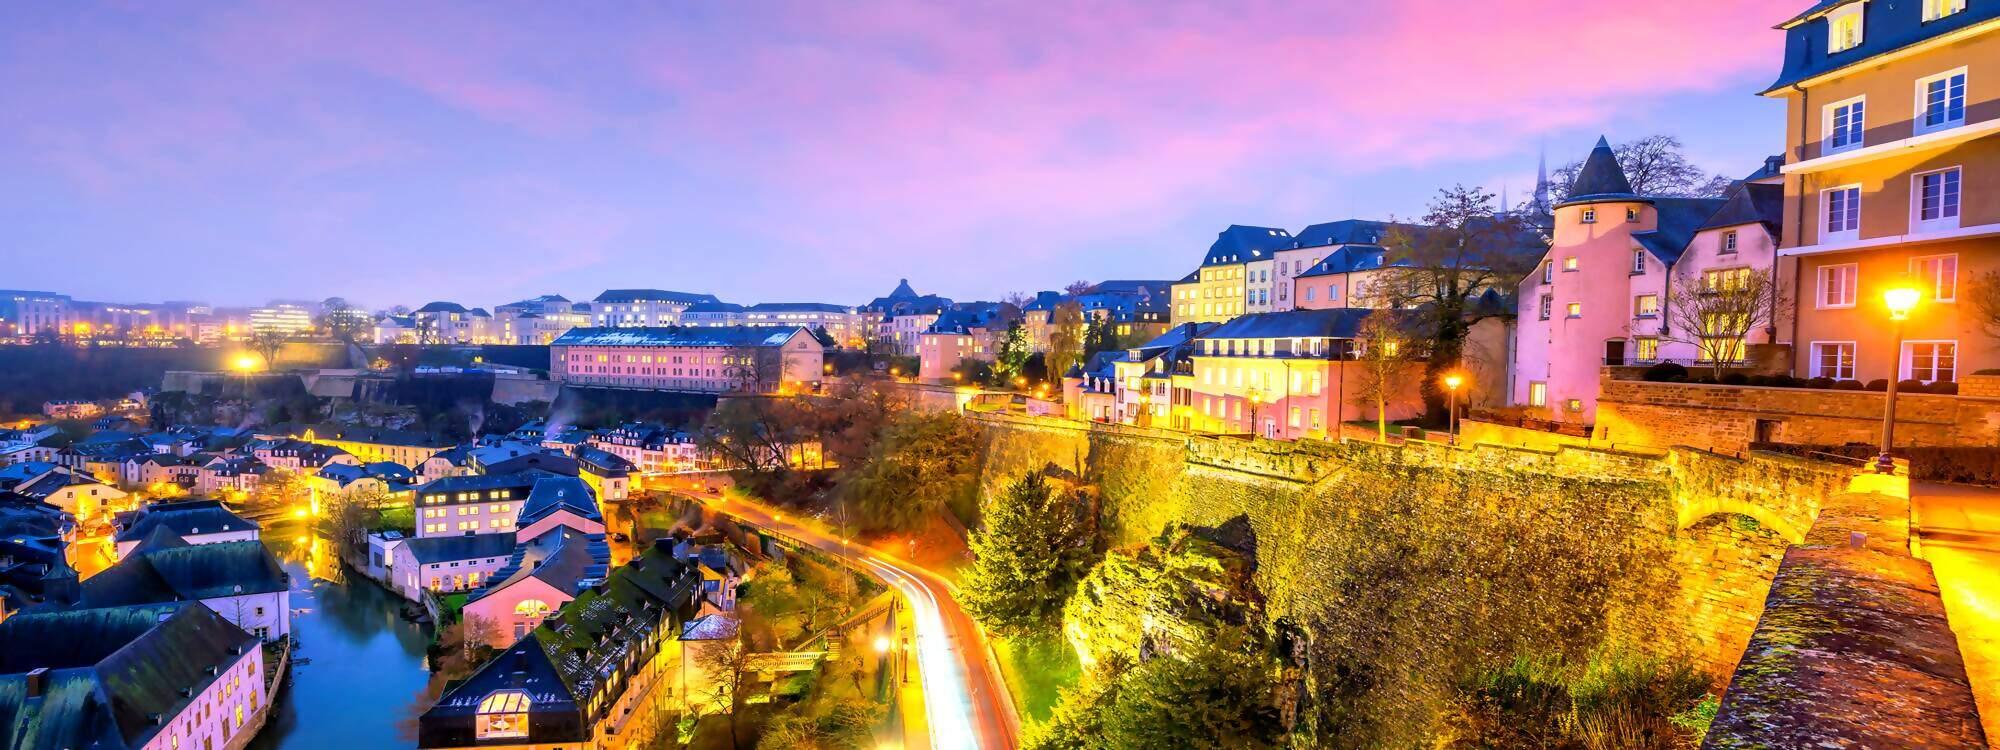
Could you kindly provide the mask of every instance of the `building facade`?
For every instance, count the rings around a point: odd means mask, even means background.
[[[807,329],[739,326],[726,328],[656,328],[634,329],[596,328],[571,330],[551,344],[551,377],[565,385],[673,391],[710,394],[767,393],[815,387],[823,377],[824,348]]]

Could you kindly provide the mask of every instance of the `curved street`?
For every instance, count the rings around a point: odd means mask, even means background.
[[[764,505],[708,492],[690,492],[708,507],[754,525],[792,537],[834,555],[846,557],[899,592],[910,608],[915,628],[915,643],[930,733],[930,746],[939,750],[1015,750],[1020,726],[1011,698],[982,631],[955,601],[952,584],[922,566],[862,545],[853,545]]]

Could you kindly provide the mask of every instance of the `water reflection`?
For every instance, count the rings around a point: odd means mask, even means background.
[[[342,568],[328,542],[311,536],[295,524],[275,524],[265,529],[265,540],[292,578],[293,633],[299,644],[294,657],[307,662],[294,666],[291,683],[282,692],[270,721],[249,746],[250,750],[345,750],[349,748],[392,748],[413,746],[400,737],[396,726],[414,695],[425,686],[428,675],[422,663],[428,637],[422,628],[399,617],[401,600],[375,584]]]

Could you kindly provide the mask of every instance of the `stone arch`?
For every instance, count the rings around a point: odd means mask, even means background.
[[[1684,531],[1712,516],[1720,514],[1734,514],[1748,517],[1779,536],[1789,544],[1800,544],[1804,542],[1806,526],[1763,504],[1744,501],[1738,498],[1716,498],[1710,497],[1683,504],[1678,508],[1676,531]]]

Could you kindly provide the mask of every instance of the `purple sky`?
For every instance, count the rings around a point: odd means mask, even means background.
[[[1104,278],[1176,278],[1194,267],[1217,231],[1232,222],[1298,228],[1319,220],[1416,216],[1435,189],[1459,181],[1526,196],[1543,139],[1553,165],[1580,157],[1601,131],[1616,141],[1658,131],[1680,136],[1704,167],[1744,175],[1782,147],[1782,105],[1752,94],[1775,75],[1783,37],[1768,27],[1808,4],[1802,0],[1637,0],[1581,6],[1567,0],[1165,4],[1159,0],[1081,3],[858,2],[482,3],[9,3],[0,7],[0,284],[113,300],[205,299],[221,305],[340,295],[374,307],[446,299],[487,306],[550,291],[582,300],[609,286],[711,291],[730,301],[866,301],[908,276],[919,290],[970,299]]]

